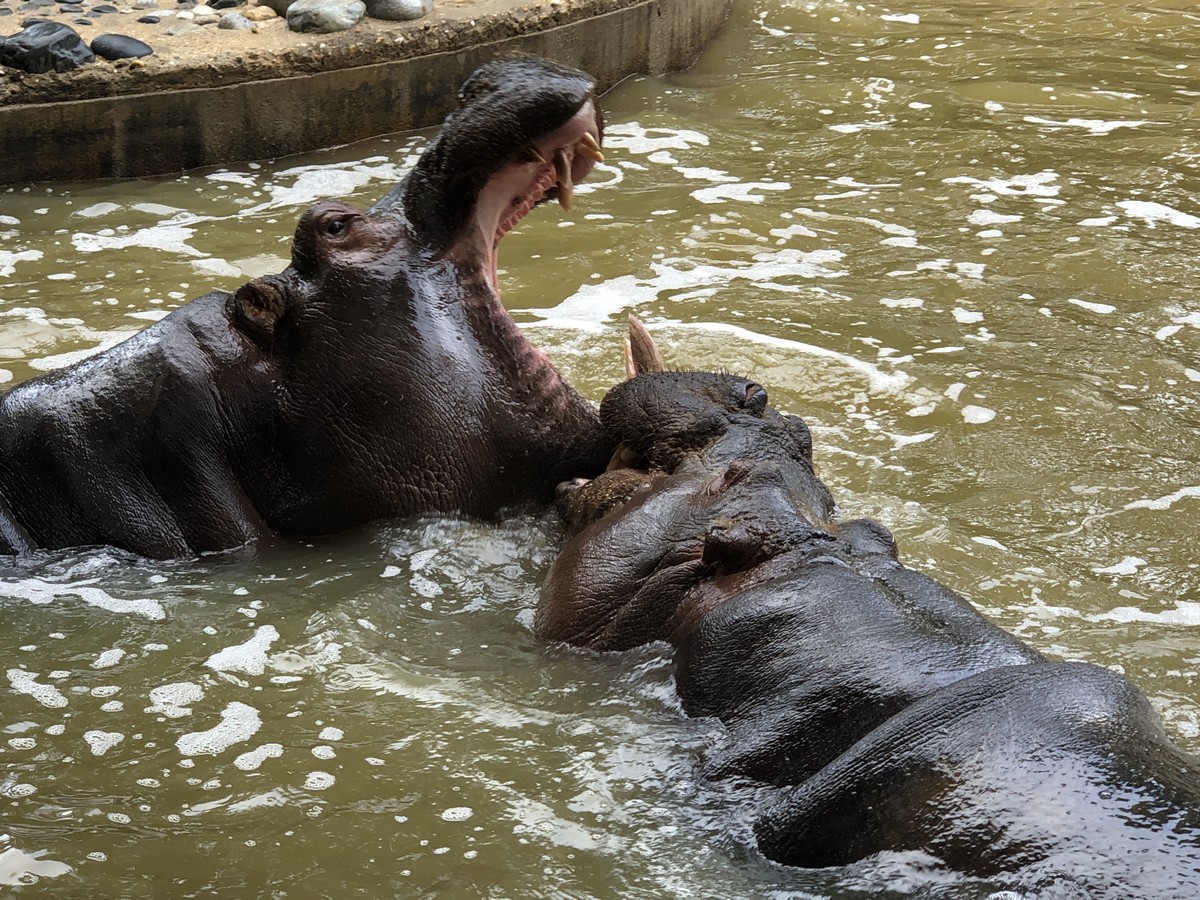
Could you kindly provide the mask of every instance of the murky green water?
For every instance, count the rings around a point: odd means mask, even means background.
[[[781,407],[806,415],[814,429],[822,471],[847,515],[876,515],[895,530],[906,559],[965,593],[989,615],[1052,655],[1119,667],[1152,698],[1182,746],[1200,752],[1200,578],[1194,546],[1200,491],[1199,179],[1200,17],[1187,8],[1115,2],[945,2],[910,6],[739,0],[727,31],[688,74],[628,82],[606,99],[608,158],[569,216],[543,209],[504,242],[502,279],[513,314],[585,392],[596,399],[619,377],[622,313],[631,308],[652,325],[673,364],[754,373]],[[0,890],[27,896],[533,897],[986,896],[991,891],[897,857],[842,872],[794,874],[766,867],[744,848],[745,809],[719,789],[697,785],[692,765],[716,729],[679,715],[663,655],[653,651],[600,658],[538,644],[529,633],[530,606],[560,537],[552,516],[519,518],[494,528],[446,519],[393,524],[309,546],[283,542],[252,558],[144,566],[112,554],[58,554],[3,574],[0,584],[0,805]],[[39,187],[0,194],[0,379],[21,380],[115,341],[192,296],[283,267],[294,222],[307,203],[332,196],[367,205],[398,178],[424,140],[404,137],[338,151],[151,182]]]

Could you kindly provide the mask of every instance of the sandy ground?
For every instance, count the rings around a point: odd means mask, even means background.
[[[93,4],[110,3],[119,11],[91,19],[93,25],[74,24],[80,12],[61,12],[58,6],[18,12],[0,19],[0,35],[13,35],[26,18],[36,17],[71,25],[87,42],[99,34],[124,34],[151,45],[155,54],[140,59],[96,62],[65,73],[30,74],[0,66],[0,105],[50,103],[104,96],[204,87],[348,67],[449,51],[562,24],[632,4],[627,0],[438,0],[431,15],[409,22],[393,22],[364,18],[349,31],[322,35],[293,33],[281,17],[258,22],[254,31],[223,30],[208,24],[180,36],[166,34],[181,7],[173,0],[157,0],[164,17],[158,24],[142,24],[135,20],[156,10],[132,7],[132,0],[93,0]],[[0,0],[0,5],[15,10],[19,0]],[[243,11],[246,6],[217,12]]]

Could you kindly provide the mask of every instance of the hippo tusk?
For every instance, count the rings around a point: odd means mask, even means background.
[[[605,158],[596,139],[589,133],[585,133],[575,147],[576,152],[581,155],[591,159],[595,162],[603,162]]]
[[[570,210],[574,192],[571,171],[571,163],[562,147],[554,150],[553,159],[556,177],[558,184],[558,200],[565,212]]]
[[[638,375],[665,371],[665,365],[661,353],[643,324],[631,313],[628,317],[629,336],[625,340],[625,362],[627,378],[632,379]]]
[[[640,455],[626,443],[622,442],[614,451],[605,471],[610,472],[623,469],[638,468],[642,461]]]

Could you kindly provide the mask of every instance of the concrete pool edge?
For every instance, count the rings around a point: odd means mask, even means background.
[[[207,67],[208,82],[188,86],[186,69],[165,80],[176,86],[156,91],[144,72],[131,93],[121,93],[119,80],[112,78],[111,94],[77,99],[0,105],[0,184],[155,176],[219,163],[271,158],[359,141],[376,136],[437,124],[453,106],[458,86],[477,65],[501,54],[519,52],[549,57],[592,73],[603,91],[632,74],[655,74],[688,67],[721,28],[733,0],[574,0],[569,6],[523,7],[485,12],[435,27],[398,23],[376,24],[375,56],[387,25],[408,25],[399,43],[383,47],[404,57],[371,61],[360,39],[320,42],[322,64],[344,66],[290,74],[277,63],[248,78],[221,84],[211,63]]]

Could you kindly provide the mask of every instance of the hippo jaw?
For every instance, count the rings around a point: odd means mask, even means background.
[[[482,249],[485,260],[484,270],[494,291],[499,295],[497,271],[497,253],[500,242],[533,208],[545,202],[557,200],[564,210],[571,210],[574,193],[574,185],[583,180],[603,157],[600,148],[600,124],[595,102],[589,99],[579,111],[561,127],[529,143],[518,151],[517,158],[505,164],[487,180],[475,204],[473,220],[473,233],[466,240],[475,249]]]
[[[569,209],[575,187],[603,157],[600,148],[604,124],[595,97],[596,82],[586,73],[543,59],[518,57],[493,61],[477,69],[459,90],[459,107],[447,117],[440,133],[405,179],[369,210],[369,214],[399,214],[410,226],[412,239],[433,259],[451,257],[460,265],[481,268],[496,295],[496,248],[500,239],[536,205],[553,198]]]

